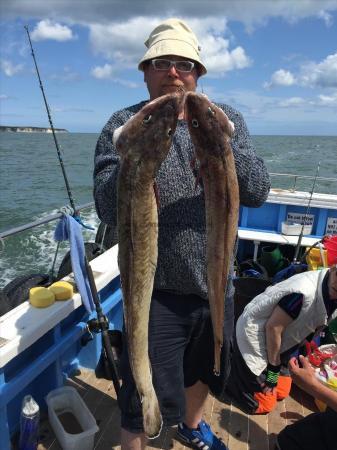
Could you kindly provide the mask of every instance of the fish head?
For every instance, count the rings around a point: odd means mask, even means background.
[[[171,93],[160,97],[148,103],[138,112],[128,120],[120,132],[116,143],[116,147],[121,157],[127,156],[131,158],[146,160],[148,162],[153,161],[154,165],[160,165],[167,155],[169,150],[176,127],[181,104],[183,100],[181,95],[175,93]]]
[[[230,141],[234,130],[234,126],[227,116],[222,110],[212,103],[209,100],[205,95],[193,92],[188,92],[185,96],[185,115],[188,125],[192,141],[194,145],[198,157],[202,158],[204,150],[202,149],[207,149],[208,154],[212,154],[216,157],[224,153],[224,143]]]

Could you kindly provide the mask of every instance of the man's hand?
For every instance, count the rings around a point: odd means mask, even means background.
[[[262,391],[265,394],[269,393],[271,394],[275,394],[279,376],[281,366],[279,365],[274,365],[268,362],[266,378],[265,382],[261,385]]]
[[[270,394],[274,395],[276,392],[276,387],[272,387],[265,385],[267,384],[262,384],[264,385],[261,385],[262,391],[265,394]]]
[[[315,375],[315,371],[312,367],[307,359],[302,355],[300,355],[299,358],[302,367],[300,367],[297,358],[291,358],[288,365],[293,381],[301,388],[310,394],[313,395],[312,391],[319,383]]]

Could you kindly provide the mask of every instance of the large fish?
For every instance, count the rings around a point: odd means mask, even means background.
[[[177,122],[181,99],[177,94],[167,94],[147,104],[124,125],[116,140],[116,146],[121,158],[118,180],[118,229],[119,251],[118,257],[123,297],[124,314],[130,364],[135,382],[142,404],[144,433],[150,438],[158,437],[162,426],[162,419],[156,394],[153,387],[151,369],[148,352],[148,329],[150,305],[157,260],[158,217],[155,178],[161,164],[168,154]]]
[[[207,244],[206,250],[208,294],[214,335],[214,373],[220,375],[220,357],[223,340],[224,314],[224,299],[229,271],[234,249],[237,232],[239,208],[239,190],[233,154],[230,144],[233,128],[231,123],[223,111],[211,103],[204,95],[190,92],[186,94],[185,106],[190,134],[195,148],[196,156],[200,163],[200,175],[203,183],[205,199]]]

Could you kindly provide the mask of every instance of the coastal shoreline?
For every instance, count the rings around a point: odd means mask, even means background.
[[[51,128],[42,127],[26,126],[0,126],[0,132],[25,132],[29,133],[34,132],[53,133]],[[65,129],[55,128],[54,129],[55,132],[67,133],[69,131]]]

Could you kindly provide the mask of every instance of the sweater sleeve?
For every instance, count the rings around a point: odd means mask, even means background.
[[[243,206],[252,207],[260,207],[267,199],[270,188],[270,178],[263,160],[256,153],[246,124],[241,114],[232,108],[221,105],[228,116],[234,123],[235,129],[231,144],[235,160],[237,174],[240,192],[240,202]]]
[[[94,175],[94,195],[96,210],[99,218],[105,223],[111,226],[115,226],[117,222],[117,179],[119,167],[119,157],[113,143],[113,132],[119,126],[115,123],[114,116],[112,117],[103,129],[96,145]]]

